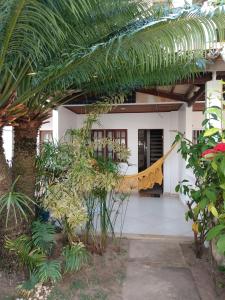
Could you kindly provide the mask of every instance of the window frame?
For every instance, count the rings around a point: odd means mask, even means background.
[[[116,136],[119,131],[120,133],[120,139],[119,137],[120,144],[121,146],[121,139],[124,139],[125,139],[125,146],[127,149],[128,143],[128,129],[92,129],[91,132],[91,140],[94,141],[94,136],[95,132],[102,132],[102,138],[108,138],[109,132],[112,132],[112,140],[116,140],[117,138]],[[108,150],[108,145],[106,145],[101,152],[103,153],[103,157],[105,158],[109,158],[109,154],[111,151]],[[122,162],[117,156],[115,152],[112,151],[112,157],[110,158],[114,161],[118,162]],[[121,138],[121,132],[124,132],[125,134],[124,138],[123,137]],[[98,154],[98,150],[96,156],[99,157]],[[96,154],[96,151],[95,152]]]

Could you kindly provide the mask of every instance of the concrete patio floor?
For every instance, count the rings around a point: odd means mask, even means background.
[[[126,273],[125,283],[123,284],[122,299],[125,300],[206,300],[225,299],[223,298],[217,298],[215,292],[211,276],[202,266],[197,268],[195,264],[188,261],[182,250],[181,244],[187,243],[188,245],[191,243],[189,238],[157,237],[150,237],[144,240],[140,238],[135,240],[130,238],[129,243],[129,258]]]
[[[186,222],[184,215],[186,210],[185,206],[179,199],[174,196],[161,196],[160,198],[146,197],[140,197],[138,193],[135,193],[131,195],[127,208],[126,214],[122,231],[124,235],[135,234],[155,235],[176,236],[193,236],[191,228],[191,222]],[[116,232],[119,233],[120,231],[120,227],[117,223]]]

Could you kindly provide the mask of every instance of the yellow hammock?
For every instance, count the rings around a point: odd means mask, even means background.
[[[161,185],[162,183],[163,178],[162,167],[164,161],[167,157],[170,154],[177,144],[176,142],[167,153],[153,164],[149,167],[143,171],[133,175],[126,175],[122,177],[118,185],[117,192],[121,192],[128,193],[132,191],[133,190],[143,190],[151,188],[157,183]]]

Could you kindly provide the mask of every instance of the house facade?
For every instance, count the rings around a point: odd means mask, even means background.
[[[145,169],[169,150],[173,142],[178,131],[184,134],[186,138],[195,142],[197,135],[202,129],[202,122],[204,118],[203,112],[206,106],[218,104],[218,98],[222,96],[223,90],[222,79],[225,79],[225,63],[221,56],[214,63],[209,65],[205,73],[200,74],[194,78],[180,82],[175,85],[157,87],[139,90],[135,92],[131,100],[126,103],[115,106],[110,113],[106,114],[100,116],[99,122],[94,125],[92,135],[94,139],[105,137],[111,137],[124,144],[129,148],[131,153],[128,164],[122,162],[122,172],[125,174],[134,174]],[[52,112],[52,117],[41,127],[38,142],[42,142],[49,139],[60,140],[64,139],[64,135],[68,129],[74,129],[82,127],[87,111],[87,99],[76,101],[72,99],[68,104],[60,107]],[[191,171],[187,169],[185,163],[177,152],[177,147],[167,158],[163,166],[163,170],[164,178],[160,193],[174,195],[176,186],[179,181],[184,179],[194,180]],[[6,155],[9,161],[13,151],[12,138],[12,129],[8,126],[4,132],[4,136]],[[112,157],[113,153],[104,149],[97,149],[100,155],[106,155]],[[186,200],[180,196],[184,202]],[[206,99],[210,98],[210,102]]]

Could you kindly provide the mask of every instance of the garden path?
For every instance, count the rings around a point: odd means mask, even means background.
[[[126,274],[126,278],[123,285],[123,300],[202,300],[213,300],[217,299],[214,290],[211,277],[207,271],[203,262],[196,263],[191,247],[191,242],[190,238],[178,238],[150,236],[151,237],[130,240],[129,247],[129,256]]]

